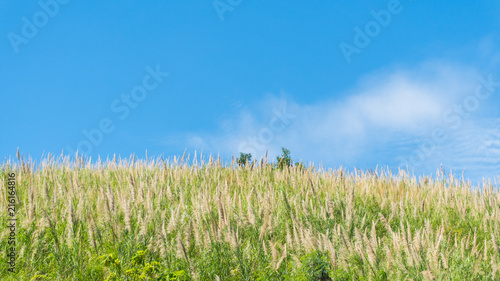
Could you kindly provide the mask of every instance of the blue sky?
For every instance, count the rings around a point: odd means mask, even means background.
[[[407,166],[417,173],[434,173],[441,165],[477,180],[483,176],[495,178],[500,167],[500,88],[499,82],[500,5],[498,1],[329,1],[250,1],[242,0],[199,1],[195,4],[184,1],[122,1],[118,4],[76,0],[0,1],[0,89],[2,105],[0,143],[0,156],[2,160],[14,155],[18,146],[24,154],[36,159],[48,153],[57,154],[76,150],[93,157],[117,154],[125,157],[133,153],[139,156],[162,154],[167,157],[197,150],[229,157],[243,151],[260,157],[268,150],[273,159],[283,146],[290,148],[294,159],[332,167],[363,168]]]

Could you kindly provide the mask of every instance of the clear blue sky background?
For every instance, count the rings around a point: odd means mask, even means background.
[[[125,157],[133,153],[139,156],[162,154],[167,157],[197,150],[229,157],[245,150],[261,157],[268,149],[270,157],[276,157],[282,145],[291,149],[294,159],[332,167],[363,168],[408,166],[417,173],[433,173],[441,165],[475,179],[485,176],[495,178],[500,166],[499,118],[500,86],[476,105],[473,97],[481,76],[500,82],[499,61],[500,2],[496,1],[432,1],[428,0],[374,1],[244,1],[222,13],[211,1],[129,1],[111,2],[73,0],[58,6],[43,24],[43,7],[36,1],[0,1],[0,95],[1,111],[0,156],[2,160],[15,155],[17,147],[26,155],[39,159],[43,154],[74,150],[87,140],[81,130],[96,130],[104,118],[111,120],[115,131],[104,135],[87,153],[93,157],[117,154]],[[112,110],[112,103],[141,84],[149,66],[171,74],[121,120],[118,112]],[[347,59],[340,46],[342,42],[355,47],[356,26],[362,30],[374,20],[373,12],[388,10],[392,4],[399,9],[370,41]],[[23,18],[42,25],[20,44],[26,24]],[[465,102],[470,102],[466,117],[448,111]],[[276,111],[293,115],[288,124],[275,122]],[[430,137],[436,129],[443,130],[449,138],[438,143]],[[220,0],[219,5],[238,4],[238,1]],[[252,147],[246,142],[254,136],[258,143]],[[432,148],[430,152],[421,147],[426,143]]]

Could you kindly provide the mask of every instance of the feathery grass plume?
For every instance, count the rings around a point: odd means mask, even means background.
[[[159,247],[159,253],[162,258],[166,258],[167,254],[167,234],[165,228],[165,224],[163,221],[162,226],[160,232],[159,230],[156,236],[156,245],[158,249]]]
[[[346,248],[349,254],[353,252],[353,246],[350,240],[346,230],[345,230],[343,226],[339,225],[340,231],[340,235],[342,239],[343,244]]]
[[[131,217],[129,205],[125,197],[123,197],[122,202],[123,209],[124,213],[124,218],[125,228],[129,233],[132,231],[131,222]]]
[[[338,266],[337,265],[337,252],[332,242],[328,237],[328,234],[326,234],[324,239],[326,246],[326,250],[328,251],[330,259],[334,267]]]
[[[497,271],[499,271],[500,267],[498,260],[495,258],[496,259],[491,259],[491,264],[492,272],[491,274],[492,280],[495,280]]]
[[[240,225],[245,225],[249,224],[248,218],[243,210],[243,205],[241,200],[241,196],[242,195],[238,196],[238,221]]]
[[[346,203],[346,208],[345,215],[346,227],[347,229],[351,229],[352,220],[354,215],[355,210],[353,210],[354,204],[354,197],[355,199],[354,190],[354,185],[350,190],[350,192],[348,196],[348,199]]]
[[[287,253],[287,244],[284,245],[284,250],[282,255],[280,259],[277,263],[275,267],[275,271],[279,271],[278,270],[280,267],[283,261],[284,261],[288,254]]]
[[[70,196],[68,199],[67,214],[68,212],[67,219],[67,223],[66,227],[67,235],[67,239],[66,241],[68,246],[71,248],[73,246],[74,230],[73,232],[74,226],[74,213],[73,208],[72,199]]]
[[[378,221],[378,220],[376,221],[372,221],[372,226],[370,232],[370,242],[373,248],[376,249],[380,246],[379,245],[377,237],[376,229],[376,225]]]
[[[488,259],[488,239],[485,238],[484,243],[484,252],[483,259],[486,260]]]
[[[28,200],[28,209],[27,207],[28,212],[27,216],[30,223],[35,219],[36,207],[35,196],[34,192],[34,188],[31,184],[30,186]]]
[[[50,195],[48,188],[48,185],[46,180],[44,180],[42,184],[43,184],[43,200],[45,203],[44,207],[46,208],[50,201],[51,200]]]
[[[391,226],[390,225],[384,216],[381,213],[377,214],[379,215],[380,219],[384,225],[391,235],[394,235],[394,231],[393,233]]]
[[[84,194],[82,193],[80,193],[78,199],[78,203],[75,215],[75,221],[81,221],[85,214],[84,213],[84,202],[85,202],[83,198]]]
[[[435,276],[433,275],[431,271],[425,270],[427,271],[422,271],[421,273],[424,278],[424,280],[435,280]]]
[[[422,253],[421,253],[424,248],[423,244],[422,246],[422,241],[421,236],[422,230],[420,229],[421,230],[417,230],[414,236],[413,241],[412,247],[413,259],[415,263],[415,267],[419,267],[422,265],[423,261],[421,257]]]
[[[440,254],[441,259],[441,263],[442,263],[444,269],[447,270],[449,269],[448,264],[448,260],[447,258],[443,253],[442,251]]]
[[[408,233],[405,233],[405,227],[402,222],[400,222],[401,228],[401,233],[403,237],[402,241],[403,249],[406,255],[406,260],[407,262],[409,267],[414,267],[413,255],[412,246],[410,242],[412,238],[411,236],[411,232],[409,228],[407,230]]]
[[[372,245],[372,244],[368,238],[366,232],[363,235],[363,240],[365,244],[368,260],[371,266],[376,268],[378,265],[378,261],[375,250],[375,245]]]
[[[111,187],[109,183],[107,185],[107,191],[106,195],[109,201],[110,205],[110,210],[113,215],[115,214],[115,209],[116,211],[115,204],[115,199],[112,188]]]
[[[256,218],[254,214],[254,211],[252,206],[251,197],[250,197],[252,193],[251,191],[249,195],[247,198],[247,208],[248,222],[249,220],[250,224],[255,225],[256,223]]]
[[[226,223],[226,217],[223,205],[220,190],[217,196],[217,207],[219,224],[219,228],[222,229],[225,227]]]
[[[29,246],[31,246],[32,252],[30,256],[30,260],[34,260],[38,253],[40,247],[38,246],[43,243],[43,237],[40,237],[41,232],[44,231],[42,227],[44,218],[40,219],[42,220],[39,220],[38,224],[30,238],[32,238],[29,240],[33,243]],[[2,239],[3,241],[3,236]]]
[[[140,226],[139,235],[143,240],[147,239],[148,229],[148,225],[150,221],[151,217],[150,213],[145,213],[147,214],[142,213],[143,215],[142,222]]]
[[[64,189],[62,184],[58,181],[56,183],[58,188],[57,191],[55,198],[59,197],[63,197],[66,192]]]
[[[55,247],[56,253],[59,252],[60,245],[59,243],[58,234],[56,228],[56,224],[52,220],[48,213],[44,210],[42,210],[48,222],[49,226],[49,228],[53,236],[55,244]]]
[[[270,219],[270,212],[266,207],[265,211],[263,223],[260,229],[259,239],[263,239],[266,234],[268,227],[268,226]]]
[[[92,217],[89,215],[87,215],[88,232],[88,236],[89,242],[94,249],[96,254],[98,252],[96,240],[95,233],[95,225],[94,225]]]
[[[105,222],[110,222],[112,217],[112,215],[110,207],[109,200],[106,195],[104,189],[100,186],[99,191],[97,197],[97,212],[103,214],[102,221]]]
[[[176,210],[171,212],[171,215],[168,226],[167,227],[167,233],[171,234],[176,227],[177,225],[177,217],[179,217],[180,208],[181,206],[179,205],[176,209]]]
[[[300,248],[301,246],[300,238],[297,231],[297,225],[294,223],[292,227],[293,227],[293,239],[295,247]]]
[[[388,269],[391,268],[394,257],[392,252],[388,245],[389,244],[385,244],[384,246],[385,258],[386,266],[386,270],[390,270]]]
[[[200,231],[200,226],[203,227],[202,221],[201,220],[201,216],[198,208],[194,208],[194,212],[193,217],[192,215],[190,219],[192,226],[193,224],[193,233],[195,241],[196,246],[201,247],[203,246],[202,234]]]
[[[286,237],[285,242],[286,240],[286,244],[291,245],[289,246],[292,250],[294,247],[294,243],[292,238],[291,229],[290,231],[290,226],[287,226],[286,231]]]
[[[184,232],[184,241],[186,241],[186,247],[190,249],[191,243],[192,227],[191,222],[189,219],[186,224],[187,224],[187,226]]]
[[[477,247],[478,245],[476,244],[477,240],[477,228],[474,228],[474,238],[472,240],[472,248],[471,252],[474,257],[477,251]]]
[[[277,242],[269,241],[270,248],[271,252],[271,265],[274,265],[274,268],[277,264],[278,254],[277,246],[276,248]]]
[[[358,246],[364,247],[363,246],[363,240],[361,232],[358,227],[354,227],[354,243],[355,247]]]
[[[203,228],[203,239],[204,245],[206,248],[210,248],[212,245],[212,237],[211,237],[209,229],[205,228]]]
[[[495,233],[491,233],[491,239],[494,252],[494,255],[497,256],[500,254],[500,249],[497,243],[496,244],[496,240],[494,234]]]

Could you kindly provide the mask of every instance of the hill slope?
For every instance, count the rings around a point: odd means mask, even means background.
[[[274,170],[270,165],[261,165],[253,169],[221,167],[220,162],[210,159],[209,163],[194,165],[156,161],[111,161],[90,166],[81,159],[71,163],[67,158],[56,161],[48,159],[35,171],[32,165],[4,163],[2,174],[1,210],[8,210],[9,174],[15,173],[17,230],[16,234],[16,274],[11,273],[7,262],[9,229],[5,227],[1,234],[2,251],[0,264],[2,279],[21,280],[105,280],[404,280],[490,280],[499,278],[500,194],[489,186],[479,191],[453,178],[423,179],[420,183],[402,173],[396,177],[382,172],[375,173],[347,174],[342,170],[317,172],[313,169]],[[8,215],[2,215],[0,224],[7,225]]]

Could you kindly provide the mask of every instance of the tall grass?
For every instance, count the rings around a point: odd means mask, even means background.
[[[160,159],[138,160],[134,158],[99,161],[91,165],[89,159],[78,157],[73,161],[48,157],[35,169],[34,163],[5,161],[2,172],[0,209],[7,213],[6,186],[7,172],[16,172],[18,193],[17,274],[8,273],[6,259],[8,228],[1,232],[1,279],[6,280],[500,280],[500,256],[500,193],[489,184],[477,189],[453,176],[415,179],[401,170],[397,176],[387,171],[348,173],[344,170],[318,171],[313,168],[274,169],[263,161],[252,167],[221,166],[221,159],[210,158],[206,163],[184,158],[166,162]],[[2,215],[0,223],[6,225],[6,215]]]

